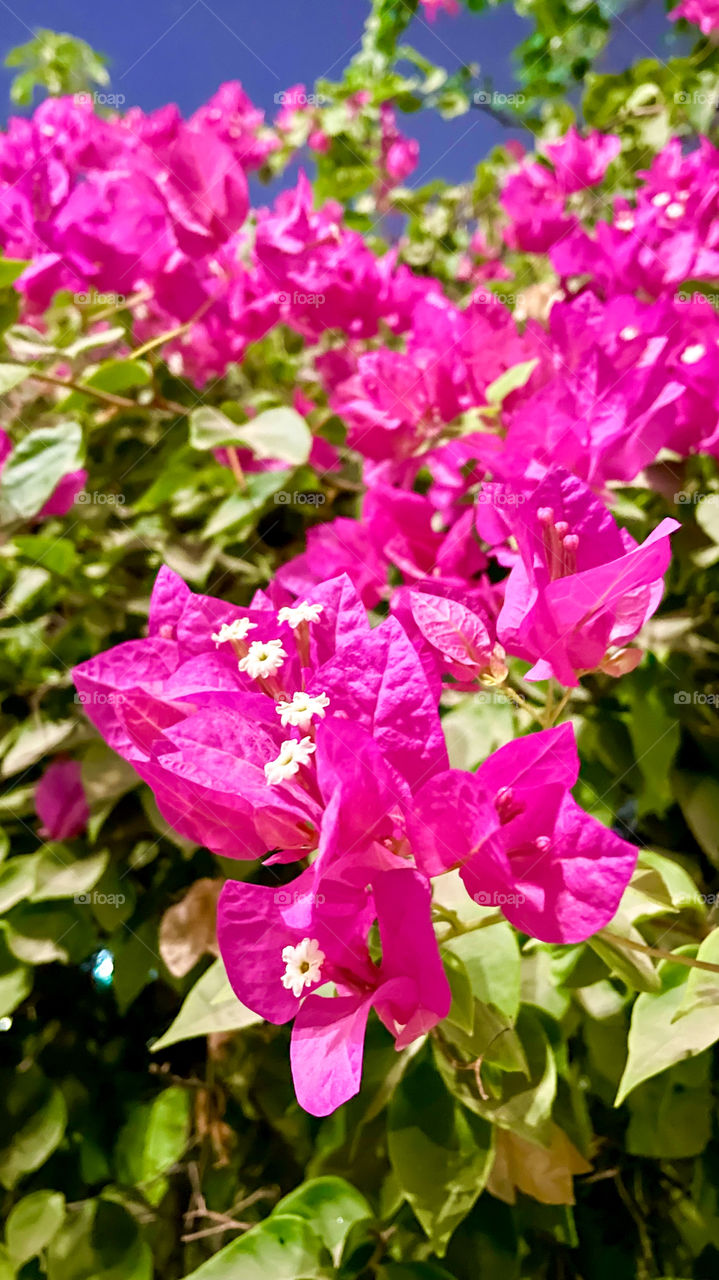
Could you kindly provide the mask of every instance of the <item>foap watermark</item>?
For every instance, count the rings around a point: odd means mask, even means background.
[[[274,494],[275,505],[287,505],[322,506],[326,501],[326,495],[320,492],[312,491],[291,491],[281,490]]]
[[[113,292],[101,292],[91,289],[92,290],[78,292],[73,295],[74,302],[78,305],[91,305],[112,306],[121,307],[126,303],[127,299],[126,295]]]
[[[520,906],[526,902],[526,896],[518,892],[510,893],[503,893],[495,891],[481,891],[473,894],[473,899],[479,906],[495,906],[500,907],[507,906]]]
[[[289,91],[279,91],[274,94],[274,104],[300,110],[307,107],[321,107],[328,102],[327,96],[320,93],[306,93],[301,90],[293,90]]]
[[[121,93],[112,93],[99,92],[81,91],[73,94],[73,101],[78,105],[83,105],[104,106],[118,108],[124,105],[126,101],[126,96]]]
[[[74,903],[78,905],[100,905],[119,906],[124,904],[126,900],[126,896],[121,893],[105,893],[96,891],[78,893],[74,897]]]
[[[274,895],[274,904],[282,906],[289,906],[294,904],[315,905],[319,906],[325,903],[325,895],[317,893],[293,891],[289,888],[277,890]]]
[[[510,293],[504,293],[492,290],[485,290],[477,289],[473,295],[473,300],[482,303],[486,303],[499,302],[507,306],[514,306],[517,301],[517,295]]]
[[[505,694],[499,689],[496,688],[492,689],[480,689],[475,692],[473,696],[475,701],[492,705],[515,705],[513,699]]]
[[[690,292],[686,290],[680,290],[674,295],[675,301],[682,303],[691,303],[702,304],[713,307],[719,307],[719,294],[711,293],[705,293],[697,290]]]
[[[478,90],[473,95],[473,101],[476,106],[487,106],[493,108],[498,108],[509,106],[521,106],[526,102],[526,98],[524,94],[514,92],[506,93],[483,90]]]
[[[680,908],[684,907],[695,908],[699,908],[703,906],[714,907],[719,900],[719,894],[715,893],[708,893],[706,894],[697,892],[692,894],[679,895],[673,899],[673,906]]]
[[[122,692],[116,691],[103,692],[95,691],[76,691],[73,700],[76,705],[122,705],[125,701],[125,696]]]
[[[477,502],[481,505],[498,505],[519,506],[524,504],[527,500],[527,495],[496,488],[481,489],[477,496]]]
[[[99,491],[87,491],[83,490],[76,496],[76,501],[81,504],[88,505],[96,504],[99,505],[113,505],[124,506],[126,502],[125,495],[121,494],[107,493]]]
[[[679,491],[673,495],[674,504],[696,504],[719,505],[719,494],[683,491]]]
[[[326,298],[325,294],[317,293],[305,293],[296,291],[292,293],[282,291],[275,294],[275,301],[280,305],[305,306],[311,306],[318,307],[324,305]]]
[[[680,105],[708,105],[716,108],[719,104],[719,92],[715,90],[696,90],[691,92],[684,91],[675,93],[673,96],[675,104]]]
[[[674,703],[678,705],[686,705],[719,706],[719,693],[707,693],[699,691],[680,690],[674,693]]]

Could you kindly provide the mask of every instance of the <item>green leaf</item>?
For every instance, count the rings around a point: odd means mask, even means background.
[[[0,817],[16,819],[24,817],[34,813],[34,800],[35,784],[15,786],[8,792],[0,796]],[[5,776],[0,768],[0,777]]]
[[[0,866],[0,913],[6,912],[18,903],[30,897],[34,890],[36,881],[37,860],[36,856],[25,855],[18,857],[12,858]]]
[[[511,392],[525,386],[539,362],[538,357],[517,364],[506,370],[486,388],[485,394],[488,405],[499,405]]]
[[[304,419],[297,411],[289,407],[280,407],[267,410],[244,424],[237,424],[218,409],[208,406],[203,406],[190,414],[190,441],[194,448],[202,450],[231,446],[250,448],[257,459],[276,459],[296,466],[308,461],[313,437]]]
[[[715,867],[719,867],[719,782],[714,777],[686,772],[675,771],[672,776],[673,789],[687,824],[698,843]]]
[[[445,735],[451,767],[472,770],[484,759],[495,750],[509,742],[515,735],[514,713],[510,701],[498,690],[485,690],[465,697],[442,717],[442,727]]]
[[[281,407],[267,410],[254,418],[242,428],[242,440],[253,452],[258,459],[278,459],[296,466],[304,463],[308,460],[312,445],[312,435],[303,417],[295,410],[289,407]]]
[[[64,1135],[67,1118],[65,1100],[60,1090],[46,1080],[38,1068],[33,1066],[5,1082],[2,1097],[2,1109],[5,1113],[1,1128],[7,1144],[0,1152],[0,1183],[10,1190],[27,1174],[39,1168],[56,1148]]]
[[[130,1214],[122,1205],[110,1200],[98,1199],[84,1202],[68,1216],[65,1223],[52,1239],[47,1252],[47,1280],[152,1280],[153,1272],[152,1252],[142,1237],[138,1225]]]
[[[19,1266],[40,1253],[49,1243],[61,1226],[65,1217],[65,1198],[62,1193],[44,1190],[39,1190],[25,1197],[13,1206],[7,1219],[6,1236],[8,1250],[13,1261]]]
[[[80,469],[83,461],[83,436],[81,427],[77,423],[69,422],[50,427],[36,428],[23,438],[13,450],[6,462],[0,476],[0,520],[29,519],[37,514],[50,497],[60,480],[68,473]]]
[[[13,1013],[32,990],[33,980],[33,972],[31,967],[19,961],[8,948],[5,927],[0,932],[0,1017],[5,1017]]]
[[[516,932],[502,920],[485,929],[476,929],[451,940],[445,947],[462,961],[469,978],[472,992],[479,1001],[492,1006],[507,1019],[514,1021],[519,1009],[521,969],[520,955]]]
[[[630,1116],[626,1140],[627,1150],[630,1154],[658,1160],[686,1159],[701,1154],[709,1141],[712,1129],[712,1092],[710,1074],[710,1055],[705,1053],[643,1083],[633,1091],[626,1103]]]
[[[719,972],[715,973],[697,968],[692,968],[689,972],[683,1002],[672,1020],[675,1024],[696,1010],[719,1005]],[[715,929],[702,941],[696,956],[697,960],[719,966],[719,929]]]
[[[643,937],[631,924],[620,908],[613,919],[610,928],[605,929],[588,939],[588,945],[630,989],[642,992],[656,992],[661,988],[661,982],[651,956],[631,948],[623,947],[620,941],[613,939],[612,934],[643,944]]]
[[[0,257],[0,288],[5,288],[13,284],[30,264],[29,260],[23,260]]]
[[[17,905],[8,917],[8,944],[13,954],[23,962],[36,965],[58,962],[62,963],[77,962],[85,958],[92,949],[96,936],[91,914],[85,906],[66,903],[61,905],[23,902]]]
[[[115,964],[113,979],[113,990],[119,1011],[124,1014],[147,985],[158,977],[160,961],[158,951],[158,921],[154,916],[133,927],[121,928],[111,941]]]
[[[388,1115],[388,1145],[390,1160],[402,1191],[421,1224],[438,1256],[443,1256],[453,1231],[470,1210],[486,1183],[493,1158],[493,1132],[489,1123],[462,1107],[452,1096],[430,1061],[423,1057],[411,1064],[391,1100]]]
[[[140,1187],[149,1203],[158,1203],[167,1187],[163,1177],[185,1152],[190,1132],[191,1102],[189,1090],[174,1085],[163,1090],[151,1104],[135,1104],[127,1121],[119,1135],[115,1152],[118,1179],[122,1184]]]
[[[657,685],[657,662],[652,659],[641,669],[634,672],[624,691],[631,705],[627,721],[638,768],[641,774],[643,785],[638,801],[638,814],[654,813],[662,816],[674,799],[666,783],[679,744],[680,726],[674,706],[670,711],[665,705],[661,691]]]
[[[283,488],[292,472],[286,470],[276,471],[250,473],[246,474],[246,488],[229,495],[210,516],[206,523],[203,536],[208,539],[232,530],[235,537],[240,538],[250,533],[258,516],[271,496]]]
[[[30,560],[32,567],[41,562],[43,567],[51,573],[67,577],[76,566],[79,558],[77,548],[68,539],[46,537],[39,535],[15,535],[14,543],[23,558]]]
[[[222,960],[218,958],[192,987],[175,1019],[164,1035],[154,1042],[151,1047],[152,1052],[156,1052],[178,1042],[218,1032],[237,1030],[263,1022],[262,1018],[245,1007],[236,997],[229,983]]]
[[[273,1217],[286,1214],[306,1219],[331,1253],[335,1262],[339,1261],[345,1240],[352,1226],[359,1222],[373,1219],[372,1209],[364,1196],[341,1177],[325,1176],[304,1183],[281,1199],[273,1211]]]
[[[132,390],[150,385],[152,381],[152,366],[146,361],[140,360],[112,358],[104,361],[88,375],[82,378],[83,385],[114,394],[122,394]],[[90,398],[78,390],[73,390],[62,403],[62,412],[73,412],[86,407]]]
[[[557,1062],[540,1018],[529,1008],[521,1008],[516,1029],[500,1033],[502,1024],[487,1006],[481,1006],[475,1014],[475,1027],[472,1039],[463,1044],[458,1034],[459,1057],[470,1063],[481,1055],[484,1063],[495,1064],[502,1072],[493,1071],[488,1098],[481,1098],[472,1072],[455,1070],[441,1053],[437,1053],[437,1065],[452,1093],[468,1108],[497,1125],[510,1129],[531,1142],[545,1144],[551,1140],[551,1113],[557,1090]]]
[[[36,870],[36,884],[30,895],[31,901],[36,902],[87,895],[103,874],[109,859],[108,850],[79,859],[64,845],[48,844],[39,852]]]
[[[5,778],[24,771],[63,744],[76,727],[74,721],[68,720],[55,722],[45,721],[38,723],[28,719],[22,726],[12,745],[3,758],[0,776]]]
[[[189,438],[191,446],[198,450],[214,449],[231,444],[237,444],[237,425],[220,410],[212,406],[204,405],[192,411],[189,417]]]
[[[83,380],[85,385],[98,389],[115,393],[148,386],[152,383],[152,367],[149,362],[130,358],[113,358],[105,361]]]
[[[103,743],[93,743],[83,757],[81,767],[82,785],[90,808],[94,809],[110,800],[115,800],[137,785],[139,780],[136,772],[130,765]]]
[[[330,1255],[319,1236],[313,1231],[303,1217],[273,1214],[267,1220],[232,1242],[187,1276],[184,1280],[228,1280],[235,1277],[239,1280],[316,1280],[328,1280],[335,1274]]]
[[[641,849],[638,861],[638,872],[647,867],[652,874],[658,875],[663,883],[671,905],[677,908],[685,907],[699,901],[696,886],[691,877],[678,862],[651,849]]]
[[[447,1020],[462,1030],[471,1034],[474,1022],[474,1001],[470,979],[467,970],[459,957],[448,947],[443,947],[442,952],[442,958],[444,969],[450,985],[452,1000]]]
[[[83,334],[68,346],[63,348],[63,352],[71,359],[95,350],[107,347],[125,339],[126,335],[123,327],[119,325],[113,328],[102,330],[96,330],[92,332]]]
[[[4,363],[0,363],[0,396],[3,396],[26,380],[33,371],[24,365]],[[0,267],[2,267],[2,260],[0,260]]]
[[[643,993],[637,999],[633,1009],[628,1044],[628,1057],[615,1102],[616,1107],[640,1084],[685,1059],[700,1054],[719,1038],[719,1020],[714,1007],[700,1007],[688,1012],[675,1022],[675,1016],[685,1002],[689,973],[688,968],[683,965],[663,960],[659,970],[661,989],[658,994]],[[681,948],[682,954],[694,948]]]

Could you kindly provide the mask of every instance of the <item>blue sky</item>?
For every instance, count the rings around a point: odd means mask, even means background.
[[[125,94],[126,106],[138,105],[147,110],[175,100],[186,115],[206,100],[222,80],[239,79],[252,99],[272,115],[275,93],[300,80],[309,85],[322,76],[337,77],[357,48],[368,0],[38,0],[0,0],[0,44],[2,53],[29,38],[33,27],[44,26],[76,34],[110,57],[113,92]],[[440,16],[434,25],[415,17],[408,34],[409,41],[429,58],[451,70],[466,62],[478,62],[499,92],[510,92],[514,86],[510,52],[531,28],[507,3],[482,15]],[[448,122],[427,111],[403,118],[403,130],[421,141],[421,160],[414,182],[441,177],[453,182],[465,178],[491,147],[511,134],[483,113],[478,111]],[[668,57],[671,28],[661,4],[653,0],[625,10],[610,49],[609,67],[620,69],[641,57]],[[6,103],[10,72],[0,71],[0,102]]]

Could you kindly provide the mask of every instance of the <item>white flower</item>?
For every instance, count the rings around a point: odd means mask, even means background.
[[[264,642],[257,640],[250,644],[247,655],[239,660],[239,669],[254,679],[275,675],[282,666],[287,654],[282,645],[282,641],[277,639]]]
[[[706,353],[706,348],[702,343],[697,343],[687,347],[680,355],[680,360],[686,364],[693,364],[698,362]]]
[[[619,336],[622,340],[630,341],[636,338],[639,334],[639,330],[632,326],[626,326],[620,331]]]
[[[655,207],[662,208],[669,204],[671,200],[671,195],[667,192],[659,192],[653,197],[651,202]]]
[[[322,604],[312,604],[305,601],[293,607],[282,607],[277,614],[279,623],[287,622],[294,631],[302,622],[317,622],[323,610]]]
[[[249,631],[256,628],[257,624],[253,623],[246,618],[240,618],[233,620],[230,624],[225,623],[221,624],[220,631],[212,634],[212,639],[217,646],[228,641],[240,641],[245,640]]]
[[[310,756],[315,750],[315,746],[310,737],[306,736],[299,740],[289,739],[282,743],[279,755],[272,761],[265,764],[264,771],[267,782],[271,785],[277,785],[297,774],[301,765],[309,764]]]
[[[291,989],[294,996],[300,998],[305,987],[309,987],[320,978],[322,965],[326,958],[316,939],[305,938],[296,946],[289,945],[283,948],[282,959],[286,966],[286,971],[282,978],[282,984],[287,989]]]
[[[323,693],[313,696],[303,691],[297,691],[292,696],[292,701],[279,701],[276,705],[276,711],[280,715],[282,727],[289,725],[305,730],[310,728],[313,716],[323,719],[325,715],[325,709],[329,704],[329,698]]]
[[[680,218],[684,215],[685,211],[684,205],[677,202],[673,202],[668,205],[665,211],[666,212],[666,216],[674,220]]]
[[[617,216],[615,223],[616,228],[622,231],[630,231],[634,229],[635,223],[633,215],[627,211]]]

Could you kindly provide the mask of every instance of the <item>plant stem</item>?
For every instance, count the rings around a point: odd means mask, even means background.
[[[604,937],[614,943],[661,959],[665,959],[685,966],[719,974],[719,965],[676,954],[663,948],[656,947],[634,941],[613,933],[610,929],[599,930],[599,936]]]
[[[533,705],[517,690],[508,682],[508,681],[500,687],[500,691],[512,701],[515,706],[531,715],[536,722],[543,726],[543,720],[541,715]]]
[[[247,481],[235,446],[227,445],[226,451],[230,465],[238,485],[241,490],[247,490]]]
[[[439,920],[450,924],[454,932],[443,938],[442,942],[448,941],[453,937],[470,933],[501,922],[504,918],[501,912],[495,912],[491,916],[485,917],[471,925],[467,925],[462,922],[457,913],[434,902],[433,909]]]
[[[112,407],[137,409],[141,407],[133,400],[78,383],[73,380],[63,379],[49,373],[32,370],[30,377],[37,381],[49,383],[51,385],[60,387],[68,391],[75,391]]]

